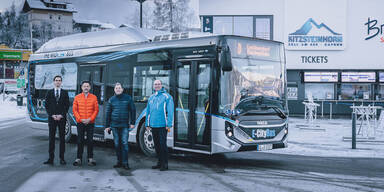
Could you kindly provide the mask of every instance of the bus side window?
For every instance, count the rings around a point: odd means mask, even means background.
[[[146,103],[148,99],[153,93],[153,82],[158,79],[162,81],[163,86],[169,93],[169,83],[170,69],[166,68],[166,66],[162,65],[156,65],[152,66],[136,66],[134,67],[133,90],[133,98],[135,102],[144,103]]]

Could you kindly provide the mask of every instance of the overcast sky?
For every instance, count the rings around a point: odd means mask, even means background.
[[[72,2],[75,6],[78,12],[74,16],[75,19],[79,19],[98,20],[107,23],[111,23],[118,27],[121,23],[130,23],[128,22],[134,13],[126,10],[135,6],[139,7],[139,3],[134,0],[65,0],[68,2]],[[4,11],[12,5],[14,1],[16,6],[20,7],[25,0],[0,0],[0,12]],[[195,27],[199,27],[198,10],[198,0],[191,0],[190,6],[195,11],[195,17],[191,21]],[[153,0],[146,0],[148,1],[143,3],[143,7],[148,6],[152,4]]]

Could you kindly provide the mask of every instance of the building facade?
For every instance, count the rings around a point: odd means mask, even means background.
[[[35,47],[33,48],[36,49],[44,43],[51,39],[55,37],[67,35],[73,33],[73,15],[76,11],[73,5],[64,1],[54,0],[25,0],[23,5],[22,12],[28,14],[28,20],[33,37],[36,41],[34,43]]]
[[[291,114],[304,114],[304,102],[310,97],[322,106],[317,110],[325,115],[332,113],[334,115],[350,115],[351,111],[350,106],[355,105],[368,104],[383,105],[384,99],[384,43],[384,14],[376,7],[384,7],[384,1],[378,0],[340,0],[336,1],[328,0],[246,0],[237,1],[225,0],[212,0],[208,1],[200,0],[199,9],[202,32],[239,35],[280,41],[285,43],[288,80],[288,87],[287,91],[289,102],[289,109]]]

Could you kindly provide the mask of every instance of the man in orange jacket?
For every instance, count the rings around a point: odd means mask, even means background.
[[[95,119],[99,111],[97,97],[89,92],[91,88],[91,85],[89,81],[83,81],[81,85],[82,93],[75,96],[73,103],[73,113],[76,119],[78,136],[77,139],[78,149],[77,154],[77,158],[73,164],[75,166],[80,166],[82,163],[82,159],[84,144],[84,133],[87,132],[87,144],[88,166],[95,166],[96,162],[93,158],[93,141],[94,125]]]

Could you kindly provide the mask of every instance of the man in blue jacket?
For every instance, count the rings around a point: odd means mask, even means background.
[[[151,95],[148,101],[146,112],[146,125],[147,129],[151,129],[155,146],[155,150],[158,157],[157,165],[153,166],[152,165],[152,169],[156,169],[160,168],[160,171],[164,171],[168,169],[168,150],[166,140],[167,142],[167,132],[171,129],[173,125],[174,105],[173,101],[172,96],[167,93],[162,86],[162,82],[159,80],[154,80],[154,86],[155,94]]]
[[[117,168],[123,167],[126,171],[130,169],[128,162],[128,147],[129,129],[133,129],[135,124],[136,116],[136,110],[132,98],[128,95],[123,93],[123,88],[120,83],[116,83],[114,89],[115,95],[110,98],[107,105],[106,110],[106,131],[110,132],[112,129],[114,140],[114,144],[116,152],[117,158],[117,164],[112,167]]]

